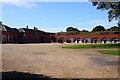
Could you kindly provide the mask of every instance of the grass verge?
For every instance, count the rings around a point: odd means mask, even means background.
[[[116,55],[120,56],[120,50],[99,50],[97,51],[103,54]]]
[[[120,48],[119,44],[120,46],[120,43],[115,43],[113,44],[93,44],[83,45],[79,45],[67,46],[62,47],[64,48],[77,49],[90,49],[91,47],[91,49],[95,48],[99,48],[97,49],[102,48]]]

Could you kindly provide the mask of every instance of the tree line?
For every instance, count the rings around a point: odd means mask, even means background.
[[[105,31],[120,31],[120,27],[116,26],[111,27],[107,29],[106,30],[103,26],[99,25],[97,26],[96,26],[91,30],[93,31],[84,30],[80,31],[79,29],[72,27],[68,27],[66,30],[66,32],[92,32]]]

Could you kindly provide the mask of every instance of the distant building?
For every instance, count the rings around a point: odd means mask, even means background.
[[[18,29],[14,28],[11,28],[5,25],[0,26],[2,27],[2,43],[50,43],[52,39],[51,38],[53,37],[54,33],[50,33],[39,30],[35,27],[33,28],[35,29],[29,29],[28,27],[26,28],[22,28]]]
[[[2,42],[5,43],[18,43],[19,35],[20,34],[19,30],[15,28],[11,28],[5,25],[2,25]]]
[[[51,41],[51,34],[37,29],[37,28],[34,27],[34,29],[24,28],[20,28],[19,30],[20,34],[19,38],[19,42],[30,43],[50,43]]]

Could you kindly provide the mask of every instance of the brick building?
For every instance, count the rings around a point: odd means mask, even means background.
[[[49,43],[54,39],[52,37],[55,37],[53,36],[54,34],[55,33],[50,33],[39,30],[38,30],[35,26],[34,29],[29,29],[28,27],[26,28],[19,28],[21,29],[12,28],[2,24],[0,30],[1,28],[2,36],[1,35],[0,39],[2,39],[2,43]]]
[[[51,41],[51,37],[52,33],[50,33],[39,30],[35,27],[33,28],[35,29],[29,29],[28,27],[26,28],[20,28],[19,30],[20,34],[19,38],[19,42],[28,43],[50,43]]]
[[[89,32],[77,34],[78,33],[67,33],[61,32],[63,33],[58,33],[54,36],[57,38],[57,42],[68,43],[119,43],[120,41],[120,32],[116,32],[106,31],[105,32],[97,33],[91,33]]]
[[[19,35],[20,34],[19,30],[15,28],[11,28],[5,25],[2,25],[2,42],[5,43],[18,43]]]
[[[2,39],[2,43],[49,43],[54,42],[58,43],[56,42],[61,43],[119,43],[120,41],[120,32],[113,32],[109,31],[108,33],[108,31],[104,32],[96,33],[87,32],[83,33],[79,33],[79,34],[75,32],[71,32],[67,33],[68,32],[55,33],[57,34],[53,33],[49,33],[44,31],[38,30],[35,26],[33,29],[29,29],[28,26],[25,28],[15,29],[17,28],[12,28],[2,24],[1,22],[0,25],[1,23],[0,30],[2,32],[2,36],[0,36],[0,39]]]

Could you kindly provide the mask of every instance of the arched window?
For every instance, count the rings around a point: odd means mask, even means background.
[[[102,38],[101,41],[103,43],[110,43],[110,40],[109,39],[105,37],[106,38]]]
[[[98,39],[99,38],[92,38],[91,43],[97,43]]]
[[[67,43],[73,43],[73,38],[67,38]]]
[[[58,39],[58,43],[63,43],[64,41],[64,37],[62,37]]]
[[[114,43],[118,43],[120,40],[117,38],[112,38],[111,42]]]
[[[78,37],[76,38],[75,39],[75,43],[80,43],[80,38]]]
[[[88,43],[91,42],[91,38],[85,38],[81,41],[84,43]]]

